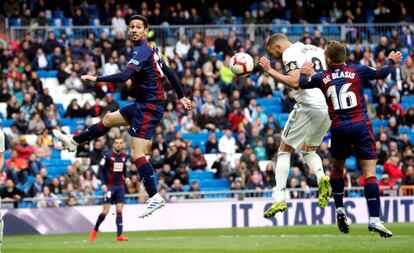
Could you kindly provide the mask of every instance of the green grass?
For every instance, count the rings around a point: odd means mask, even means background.
[[[134,232],[124,233],[130,238],[129,242],[114,242],[115,233],[99,233],[96,241],[91,243],[87,241],[88,234],[17,236],[4,237],[3,253],[23,252],[32,253],[48,252],[61,253],[83,252],[87,253],[144,252],[166,252],[171,253],[194,252],[200,253],[205,252],[324,252],[330,251],[335,252],[414,252],[414,223],[406,224],[388,224],[389,229],[393,230],[394,236],[386,239],[380,238],[378,234],[371,234],[367,229],[367,225],[352,225],[349,235],[341,235],[336,226],[306,226],[284,227],[249,228],[220,229],[198,230],[170,231]]]

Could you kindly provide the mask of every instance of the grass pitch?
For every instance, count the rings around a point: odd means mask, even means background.
[[[394,237],[385,239],[376,234],[369,233],[366,225],[352,225],[349,235],[342,235],[336,226],[306,226],[284,227],[249,228],[171,231],[133,232],[126,232],[125,235],[129,237],[129,242],[115,242],[115,233],[99,233],[95,242],[87,242],[88,234],[55,235],[15,236],[4,237],[3,253],[25,252],[29,253],[45,253],[49,252],[58,253],[76,253],[80,252],[91,253],[142,252],[166,252],[171,253],[194,252],[200,253],[205,252],[315,252],[345,252],[349,253],[356,252],[414,252],[414,222],[405,224],[388,224],[388,228],[394,233]]]

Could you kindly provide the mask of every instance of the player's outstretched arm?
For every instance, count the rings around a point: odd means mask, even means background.
[[[392,71],[395,64],[399,64],[401,62],[402,58],[402,54],[398,51],[396,52],[392,51],[388,56],[388,60],[384,66],[380,69],[376,69],[361,65],[359,66],[360,70],[359,70],[361,78],[374,79],[385,79]]]
[[[263,56],[262,56],[259,61],[259,65],[268,73],[278,82],[280,82],[293,89],[298,89],[299,87],[299,83],[300,73],[299,69],[296,69],[289,71],[287,75],[282,74],[275,70],[275,69],[271,68],[269,59]]]
[[[131,78],[134,73],[134,70],[127,68],[127,69],[123,71],[112,75],[103,76],[95,77],[97,76],[87,75],[83,75],[81,76],[81,80],[91,82],[109,82],[113,83],[120,82],[125,82],[129,79]]]
[[[186,110],[190,110],[192,105],[191,100],[185,97],[183,92],[182,87],[179,80],[177,76],[171,68],[169,68],[166,64],[162,64],[161,66],[162,70],[166,76],[178,97],[180,102]]]

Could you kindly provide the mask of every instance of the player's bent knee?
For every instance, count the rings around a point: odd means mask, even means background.
[[[294,150],[295,149],[282,141],[279,147],[278,152],[294,153],[293,152]]]

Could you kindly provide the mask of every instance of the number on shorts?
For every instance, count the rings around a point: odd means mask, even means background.
[[[345,83],[341,88],[339,92],[339,96],[337,96],[336,87],[337,86],[330,86],[327,91],[327,97],[331,97],[334,110],[347,109],[353,108],[353,107],[357,106],[357,99],[355,93],[351,91],[347,91],[351,84],[352,83]]]

